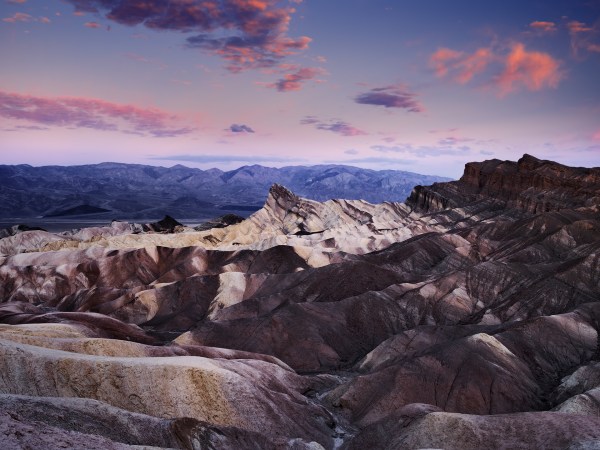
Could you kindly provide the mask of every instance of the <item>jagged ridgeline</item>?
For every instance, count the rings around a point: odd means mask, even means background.
[[[32,445],[101,448],[135,445],[182,448],[256,449],[593,448],[600,442],[600,168],[572,168],[526,155],[517,162],[493,160],[468,164],[461,180],[417,186],[404,203],[306,199],[279,183],[270,188],[265,205],[245,220],[230,218],[213,221],[216,228],[195,230],[167,220],[164,227],[144,227],[122,222],[60,234],[17,228],[0,242],[0,423],[15,436],[28,436]]]
[[[392,201],[403,201],[415,185],[426,185],[439,181],[449,181],[445,178],[393,170],[378,171],[338,165],[297,166],[278,168],[269,168],[258,165],[246,166],[226,172],[217,169],[203,170],[190,168],[179,165],[169,168],[128,164],[105,163],[101,164],[64,167],[58,166],[33,167],[28,165],[0,166],[0,218],[46,217],[51,218],[95,217],[129,219],[142,219],[162,217],[167,214],[180,219],[198,217],[202,218],[221,216],[226,211],[246,216],[260,208],[272,184],[279,183],[305,197],[321,201],[333,198],[364,199],[371,202]]]

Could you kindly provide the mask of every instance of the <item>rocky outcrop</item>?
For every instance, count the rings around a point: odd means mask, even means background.
[[[371,204],[360,200],[332,200],[322,203],[298,197],[281,185],[272,185],[264,207],[243,221],[229,226],[200,231],[184,228],[169,220],[163,225],[151,224],[142,225],[113,222],[110,227],[97,227],[65,233],[26,232],[13,237],[23,236],[17,241],[0,238],[0,254],[11,255],[25,252],[48,251],[78,248],[103,247],[113,249],[143,248],[152,246],[173,247],[195,246],[225,250],[253,249],[264,250],[277,246],[285,245],[296,248],[304,248],[303,253],[309,253],[315,248],[330,252],[364,253],[384,248],[393,243],[436,228],[429,220],[421,221],[415,216],[410,216],[408,208],[400,203]]]
[[[222,228],[242,222],[244,218],[238,215],[234,214],[227,214],[210,220],[199,225],[193,228],[197,231],[202,231],[209,230],[215,228]]]
[[[530,449],[534,448],[571,449],[596,449],[600,438],[600,418],[591,416],[581,416],[548,412],[509,414],[485,416],[441,412],[431,405],[412,404],[398,410],[393,417],[367,427],[354,439],[342,447],[345,450],[356,450],[366,448],[389,449],[442,448],[450,450],[476,450],[484,448],[497,449]]]
[[[578,168],[568,167],[551,161],[541,160],[526,154],[517,162],[494,160],[466,163],[464,174],[459,180],[451,183],[437,183],[430,187],[416,186],[407,202],[421,211],[435,212],[454,207],[459,207],[478,199],[491,199],[498,202],[506,208],[533,214],[589,206],[596,206],[600,204],[600,168]]]
[[[474,414],[497,414],[544,409],[553,406],[544,402],[559,381],[561,376],[580,364],[591,359],[597,346],[600,305],[592,304],[581,308],[572,313],[495,326],[466,326],[416,328],[394,337],[378,346],[360,365],[360,370],[364,375],[342,385],[330,394],[333,403],[352,412],[356,421],[363,425],[370,425],[393,413],[398,407],[412,403],[425,403],[435,405],[445,411]]]
[[[142,225],[143,231],[148,231],[164,233],[172,233],[178,231],[183,231],[184,225],[179,222],[172,217],[167,214],[164,218],[159,221]]]
[[[0,239],[18,234],[25,231],[47,231],[39,227],[31,227],[27,225],[23,224],[19,224],[6,228],[0,230]]]
[[[278,449],[315,450],[324,449],[318,443],[305,441],[299,438],[291,440],[283,438],[269,437],[263,434],[232,427],[219,427],[190,418],[170,419],[162,419],[117,408],[100,401],[80,398],[40,397],[0,394],[0,430],[3,448],[37,448],[52,449],[75,448],[120,449],[137,448],[172,448],[195,449],[211,448],[227,450],[247,449],[266,450],[274,450]]]
[[[48,397],[74,397],[95,399],[129,411],[166,419],[189,417],[221,427],[235,427],[276,437],[294,437],[319,441],[326,445],[330,443],[330,428],[334,424],[328,413],[301,395],[311,385],[292,372],[270,363],[248,360],[241,362],[195,357],[145,358],[92,356],[37,347],[1,339],[0,344],[2,379],[0,383],[0,393]]]

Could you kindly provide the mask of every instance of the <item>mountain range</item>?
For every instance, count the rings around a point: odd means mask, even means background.
[[[260,208],[272,184],[278,183],[286,186],[304,197],[320,201],[334,198],[363,199],[371,202],[392,201],[404,201],[414,186],[450,180],[446,178],[393,170],[378,171],[338,165],[296,166],[274,168],[252,165],[225,172],[218,169],[202,170],[177,165],[171,168],[113,163],[104,163],[94,165],[33,167],[28,165],[0,166],[0,218],[55,217],[84,216],[129,219],[162,217],[167,214],[179,218],[210,218],[230,212],[245,216]]]
[[[364,200],[333,199],[322,202],[304,198],[279,183],[270,187],[263,207],[239,223],[199,231],[177,225],[166,229],[113,221],[110,225],[58,233],[22,228],[0,240],[0,431],[2,448],[137,448],[338,450],[442,448],[447,449],[595,449],[600,443],[600,168],[575,168],[525,155],[518,161],[492,160],[468,163],[460,180],[415,187],[405,202],[370,203]]]

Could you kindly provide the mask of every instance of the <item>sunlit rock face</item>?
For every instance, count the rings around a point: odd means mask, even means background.
[[[199,231],[176,226],[157,229],[122,223],[58,234],[19,229],[0,240],[0,426],[12,447],[74,445],[90,437],[90,448],[125,448],[132,445],[181,448],[559,448],[593,448],[600,440],[598,402],[600,398],[600,169],[572,168],[526,156],[517,162],[495,160],[468,164],[460,181],[416,187],[407,202],[373,204],[358,200],[315,201],[301,198],[283,186],[272,185],[264,207],[242,222]],[[68,410],[92,418],[93,426],[66,417]],[[153,433],[139,433],[143,427],[152,427]]]

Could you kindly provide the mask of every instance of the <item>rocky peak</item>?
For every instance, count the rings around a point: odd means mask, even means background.
[[[271,199],[281,205],[289,204],[291,205],[297,203],[299,197],[287,188],[285,186],[275,183],[270,187],[267,199],[267,204]]]
[[[296,234],[320,232],[326,228],[323,222],[331,215],[331,212],[319,202],[301,198],[296,195],[285,187],[279,184],[273,184],[270,188],[265,207],[253,216],[260,215],[263,222],[266,220],[262,217],[266,214],[269,218],[266,223],[280,223],[283,229],[286,234]]]
[[[533,156],[526,153],[517,161],[517,164],[520,169],[529,170],[534,170],[545,163],[549,163],[555,165],[561,165],[551,161],[541,160]]]
[[[298,196],[285,187],[279,184],[272,184],[264,207],[252,215],[242,227],[246,228],[251,223],[257,229],[262,231],[269,230],[276,234],[303,236],[321,234],[325,232],[336,234],[344,234],[349,233],[353,230],[358,233],[358,228],[363,227],[371,233],[377,230],[396,230],[404,224],[404,215],[408,213],[403,205],[394,203],[374,204],[359,200],[329,200],[325,202],[320,202]]]

